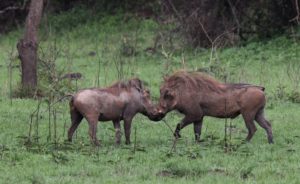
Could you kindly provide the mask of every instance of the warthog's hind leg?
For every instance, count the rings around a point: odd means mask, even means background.
[[[96,136],[97,130],[98,116],[92,115],[94,116],[90,116],[86,117],[87,120],[89,124],[89,135],[92,142],[95,146],[100,146],[100,143]]]
[[[203,122],[202,119],[199,121],[194,121],[194,128],[195,140],[196,142],[200,142],[201,131]]]
[[[182,122],[178,123],[174,132],[174,134],[175,138],[179,138],[181,137],[180,132],[180,130],[184,128],[186,126],[192,123],[194,119],[189,116],[186,115],[181,121]]]
[[[72,123],[71,126],[68,131],[68,141],[70,141],[71,143],[73,135],[78,126],[83,118],[83,117],[76,109],[72,109],[74,110],[71,110],[70,115],[71,113],[71,119]]]
[[[246,141],[250,141],[255,133],[257,129],[254,123],[254,115],[253,117],[252,113],[248,113],[244,112],[245,113],[242,113],[243,118],[245,122],[246,126],[248,130],[248,134],[246,138]]]
[[[118,120],[114,120],[113,123],[115,131],[115,144],[119,145],[121,140],[121,134],[120,125],[120,121]]]
[[[125,144],[129,144],[131,143],[130,139],[131,129],[132,117],[127,117],[129,118],[124,118],[124,124],[125,138],[126,140],[125,139]]]
[[[256,122],[263,128],[264,128],[267,134],[268,141],[271,145],[273,143],[273,139],[272,130],[271,124],[265,119],[264,114],[264,110],[262,109],[258,111],[255,117]]]

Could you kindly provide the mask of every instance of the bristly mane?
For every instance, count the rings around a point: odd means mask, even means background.
[[[166,85],[173,90],[178,90],[178,88],[181,90],[193,90],[202,91],[215,92],[219,93],[224,92],[224,88],[220,86],[225,86],[234,89],[238,89],[251,87],[255,87],[260,89],[263,91],[266,89],[262,86],[259,86],[250,84],[240,83],[231,83],[225,84],[204,73],[200,72],[199,72],[178,71],[169,77],[165,79],[164,85]]]
[[[136,83],[138,83],[138,87],[142,89],[143,89],[143,85],[142,81],[138,78],[134,78],[130,79],[126,81],[123,80],[115,82],[115,83],[108,87],[109,88],[115,88],[128,89],[132,87],[137,87]]]
[[[238,89],[250,87],[254,87],[258,88],[263,91],[265,91],[265,87],[261,86],[255,85],[244,83],[230,83],[226,85],[229,86],[227,87]]]
[[[129,86],[128,81],[118,81],[114,83],[110,86],[107,88],[128,88]]]
[[[165,84],[168,84],[168,87],[172,89],[178,88],[187,89],[187,90],[192,89],[196,89],[200,91],[204,91],[202,90],[209,91],[219,92],[223,89],[220,88],[220,84],[222,84],[222,83],[211,77],[203,73],[199,72],[198,72],[197,72],[177,71],[179,72],[176,72],[171,76],[166,79],[165,80]]]

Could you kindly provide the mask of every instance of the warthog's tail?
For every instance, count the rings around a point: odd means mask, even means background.
[[[253,87],[256,87],[263,91],[265,91],[265,87],[261,86],[253,85]]]
[[[72,96],[70,100],[70,104],[73,104],[74,100],[74,96]]]
[[[265,91],[265,87],[256,85],[254,85],[248,84],[250,85],[246,85],[242,87],[253,87],[258,88],[263,91]]]
[[[51,107],[58,103],[59,102],[61,102],[64,98],[72,96],[70,97],[72,97],[71,100],[73,100],[73,94],[67,94],[63,96],[57,100],[52,103],[51,103],[49,107]],[[46,110],[45,109],[45,111],[46,111]]]
[[[70,108],[73,108],[74,98],[73,94],[72,96],[69,103]]]
[[[258,88],[263,91],[265,91],[265,87],[256,85],[248,84],[239,84],[234,86],[237,88],[243,88],[254,87]]]
[[[56,103],[60,102],[64,99],[68,97],[72,97],[71,100],[72,102],[73,100],[73,94],[66,94],[51,104],[51,106],[55,105]]]

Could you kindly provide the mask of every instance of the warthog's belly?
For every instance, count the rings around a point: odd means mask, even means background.
[[[233,111],[235,112],[231,112],[225,113],[225,112],[217,114],[207,114],[207,116],[215,117],[220,118],[229,118],[233,119],[240,115],[240,111]]]
[[[119,120],[123,120],[123,117],[121,116],[116,115],[112,114],[106,114],[100,113],[99,118],[98,116],[98,121],[104,121]]]

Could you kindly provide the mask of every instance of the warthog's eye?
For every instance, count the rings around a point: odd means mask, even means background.
[[[164,95],[164,98],[167,98],[168,96],[168,94],[166,92]]]
[[[173,95],[169,93],[165,93],[164,95],[164,99],[173,99]]]
[[[149,97],[150,95],[150,94],[149,90],[144,90],[143,93],[144,98],[145,97]]]

